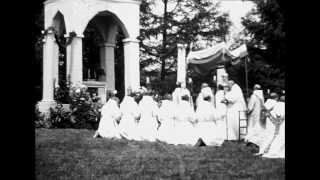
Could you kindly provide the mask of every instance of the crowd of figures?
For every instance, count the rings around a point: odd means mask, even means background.
[[[239,117],[241,113],[248,117],[248,132],[244,140],[249,143],[253,143],[260,147],[258,155],[271,158],[284,158],[284,128],[285,110],[284,95],[280,97],[275,93],[271,93],[271,98],[265,102],[260,85],[255,85],[247,104],[244,98],[241,87],[231,80],[227,83],[218,86],[216,93],[205,83],[202,84],[200,93],[195,101],[193,101],[189,90],[181,84],[177,84],[176,89],[171,93],[165,94],[161,100],[155,95],[151,89],[147,89],[143,87],[134,90],[130,90],[120,103],[116,95],[116,91],[109,92],[108,100],[103,106],[101,110],[101,118],[98,129],[93,137],[114,138],[124,138],[129,140],[144,141],[160,141],[176,145],[180,144],[193,146],[202,143],[209,146],[220,146],[226,140],[239,140]]]

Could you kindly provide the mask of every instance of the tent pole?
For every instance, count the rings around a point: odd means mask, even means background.
[[[248,90],[248,76],[247,63],[247,58],[249,57],[245,57],[245,71],[246,85],[246,93],[247,99],[249,97]]]

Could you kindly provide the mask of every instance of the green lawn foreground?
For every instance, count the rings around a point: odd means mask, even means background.
[[[36,167],[36,179],[133,179],[284,179],[285,175],[285,160],[281,159],[267,159],[253,156],[252,149],[243,143],[233,142],[226,142],[220,147],[188,147],[180,145],[176,146],[158,142],[154,143],[122,140],[96,139],[92,138],[94,131],[82,129],[36,129]]]

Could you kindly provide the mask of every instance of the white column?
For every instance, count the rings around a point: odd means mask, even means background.
[[[139,41],[135,39],[129,38],[123,40],[124,44],[124,54],[125,82],[125,90],[126,94],[128,92],[128,88],[137,89],[140,85],[140,73],[139,54]]]
[[[104,70],[105,74],[101,79],[101,81],[106,82],[106,65],[105,52],[105,48],[104,43],[101,43],[100,46],[100,51],[99,49],[100,57],[100,67]]]
[[[104,70],[105,70],[106,76],[107,89],[110,90],[115,90],[115,62],[114,54],[115,44],[111,43],[103,43],[101,49],[102,53],[101,51],[102,60],[101,64]]]
[[[55,41],[53,44],[53,78],[55,85],[54,83],[54,87],[57,87],[59,84],[59,47],[57,43]]]
[[[83,78],[83,68],[82,49],[82,40],[83,36],[81,35],[80,37],[79,35],[75,37],[74,36],[71,45],[71,59],[72,63],[71,72],[71,83],[74,84],[82,84]]]
[[[55,104],[53,91],[54,93],[53,75],[54,65],[53,67],[54,55],[54,36],[53,32],[49,31],[45,38],[43,46],[43,72],[42,95],[42,99],[37,105],[40,112],[44,113],[48,113],[49,112],[49,108],[53,106]]]
[[[178,44],[177,46],[178,50],[177,65],[177,82],[179,82],[185,85],[186,81],[186,67],[187,69],[186,62],[186,45],[184,44]]]
[[[106,103],[106,97],[107,93],[106,92],[106,88],[98,88],[98,96],[100,97],[101,101],[102,104]]]
[[[71,44],[69,44],[68,46],[67,44],[66,51],[66,73],[67,81],[70,76],[71,78],[71,66],[72,64],[71,59],[72,61],[71,56],[71,52],[72,54],[71,49]],[[67,35],[65,35],[66,41],[68,42],[70,37]]]

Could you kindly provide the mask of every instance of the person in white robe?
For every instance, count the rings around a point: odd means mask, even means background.
[[[248,104],[248,112],[247,110],[248,116],[248,123],[247,130],[248,128],[248,133],[245,138],[246,143],[247,142],[250,142],[256,144],[261,144],[259,143],[263,140],[262,137],[263,133],[265,129],[265,127],[262,121],[261,120],[261,115],[262,111],[264,108],[264,103],[262,98],[261,100],[261,96],[254,92],[258,91],[257,86],[255,86],[249,101]]]
[[[130,140],[135,140],[139,141],[140,139],[138,125],[140,117],[140,110],[137,103],[136,103],[134,98],[136,94],[137,91],[133,91],[135,92],[131,92],[126,96],[124,98],[120,105],[120,109],[122,113],[122,117],[119,126],[120,133],[123,138]]]
[[[161,107],[159,108],[159,112],[158,117],[160,122],[160,126],[158,129],[158,134],[157,139],[160,141],[165,142],[169,144],[174,144],[174,118],[176,109],[176,105],[174,104],[172,100],[172,96],[170,94],[166,94],[164,98],[161,103]]]
[[[176,145],[180,144],[185,145],[195,145],[197,142],[198,138],[196,134],[194,133],[195,131],[194,125],[195,121],[195,113],[194,108],[190,105],[189,101],[190,97],[187,93],[188,92],[184,92],[184,94],[182,94],[181,102],[175,107],[177,107],[175,112],[174,121],[174,136],[173,134],[174,140],[174,144]]]
[[[264,104],[265,100],[263,90],[262,90],[260,85],[259,84],[255,84],[253,88],[254,90],[254,92],[253,93],[259,97],[262,101]]]
[[[207,92],[202,95],[203,99],[197,108],[195,116],[196,122],[195,131],[196,129],[195,133],[206,145],[213,146],[219,146],[223,143],[224,139],[224,131],[221,131],[221,128],[218,128],[217,124],[218,116],[219,118],[218,113],[215,108],[213,104],[210,102],[211,98],[211,96],[210,92]]]
[[[275,105],[274,109],[270,112],[269,117],[270,121],[271,120],[275,127],[275,131],[271,134],[267,134],[265,135],[269,135],[264,138],[266,139],[262,145],[260,147],[259,153],[256,155],[262,155],[262,157],[271,158],[285,158],[285,106],[284,95],[283,98]]]
[[[140,138],[141,140],[152,141],[150,142],[156,141],[157,130],[159,125],[157,117],[158,115],[158,106],[156,102],[154,101],[150,90],[148,90],[143,96],[140,102],[139,103],[139,110],[141,114],[139,123],[138,128],[139,126],[139,132]]]
[[[232,80],[229,80],[228,83],[230,87],[230,91],[236,95],[235,97],[237,97],[237,103],[238,103],[237,105],[241,111],[246,111],[247,109],[247,107],[245,99],[243,95],[243,93],[241,87],[236,83]]]
[[[264,114],[266,114],[271,113],[274,109],[274,108],[277,104],[279,99],[279,95],[277,93],[273,92],[270,94],[270,98],[268,99],[267,100],[264,105]],[[265,127],[263,136],[265,137],[274,134],[275,128],[274,124],[271,121],[269,117],[268,116],[265,120]],[[265,139],[264,137],[263,139],[263,141],[256,145],[260,146],[264,143]]]
[[[246,105],[241,88],[233,81],[231,80],[229,81],[230,91],[226,92],[225,99],[227,103],[227,115],[226,120],[228,125],[227,130],[228,128],[228,140],[239,140],[239,121],[240,113],[244,113],[247,109]]]
[[[204,100],[204,94],[206,94],[210,96],[210,103],[212,103],[215,107],[215,99],[214,94],[212,90],[208,85],[207,83],[202,83],[201,88],[201,90],[196,100],[196,107],[198,107],[200,103],[204,101],[203,98]]]
[[[222,84],[219,84],[215,95],[215,102],[216,100],[215,107],[218,109],[222,108],[226,108],[226,107],[225,103],[222,103],[223,99],[224,99],[224,95],[225,93],[224,88]]]
[[[255,143],[260,149],[267,144],[270,143],[271,139],[275,133],[276,127],[270,118],[270,114],[273,114],[274,112],[274,108],[277,106],[279,97],[278,98],[278,94],[274,92],[273,92],[270,94],[270,98],[264,103],[264,107],[261,115],[267,116],[266,117],[264,120],[264,129],[257,135],[255,135],[255,139],[253,143]]]
[[[140,102],[142,98],[144,93],[148,91],[143,87],[139,87],[141,88],[138,88],[138,90],[136,90],[135,94],[134,99],[137,104],[139,104],[139,102]]]
[[[176,87],[173,93],[172,94],[173,101],[177,106],[182,100],[182,96],[183,94],[187,94],[190,97],[188,101],[191,106],[194,107],[192,97],[190,91],[186,88],[185,84],[178,82]]]
[[[180,93],[181,89],[181,83],[177,82],[176,87],[173,92],[172,94],[172,98],[174,99],[172,99],[175,104],[178,105],[181,100],[180,97],[181,97]]]
[[[104,138],[113,138],[120,139],[121,137],[119,132],[118,123],[120,120],[122,115],[118,104],[117,98],[115,97],[115,93],[110,93],[110,97],[108,101],[104,104],[101,110],[101,119],[99,123],[98,129],[95,134],[94,138],[100,136]]]

